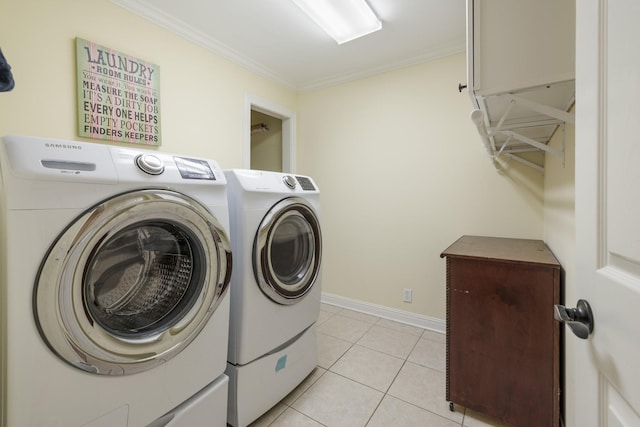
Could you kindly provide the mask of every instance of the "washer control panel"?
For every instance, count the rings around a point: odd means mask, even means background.
[[[210,180],[216,180],[216,177],[208,161],[203,159],[190,158],[174,156],[173,159],[179,172],[183,179]]]
[[[208,180],[215,181],[216,177],[208,161],[204,159],[190,158],[178,156],[165,155],[163,160],[162,154],[158,155],[154,154],[144,153],[135,156],[134,160],[136,165],[139,169],[147,174],[155,176],[163,174],[166,170],[166,166],[173,170],[174,164],[182,179],[197,180]]]

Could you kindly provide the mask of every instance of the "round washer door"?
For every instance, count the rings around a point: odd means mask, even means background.
[[[282,200],[272,207],[261,222],[255,238],[253,255],[254,265],[254,272],[258,285],[265,295],[275,302],[284,305],[291,305],[298,302],[307,295],[312,288],[318,275],[321,263],[322,239],[319,221],[312,207],[303,198],[291,197]]]
[[[108,375],[124,375],[144,371],[167,361],[184,349],[201,332],[227,291],[231,272],[231,250],[227,234],[215,217],[198,202],[182,194],[167,190],[141,190],[122,194],[98,204],[77,218],[55,241],[40,267],[34,290],[34,306],[36,322],[42,336],[50,348],[63,360],[76,367],[92,373]]]

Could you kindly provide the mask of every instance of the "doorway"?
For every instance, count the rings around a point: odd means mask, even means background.
[[[282,172],[282,120],[255,110],[251,110],[251,140],[250,169],[280,172]]]
[[[247,169],[274,170],[281,172],[295,173],[296,141],[295,137],[296,127],[296,115],[293,111],[264,99],[248,94],[245,97],[245,115],[243,135],[243,167]],[[270,139],[269,135],[272,131],[273,127],[280,128],[280,137],[276,138],[266,144],[258,142],[261,138]],[[260,130],[264,123],[269,130]],[[252,136],[256,137],[256,144],[252,144]],[[279,166],[274,157],[280,157]],[[252,134],[252,127],[255,123],[255,130]]]

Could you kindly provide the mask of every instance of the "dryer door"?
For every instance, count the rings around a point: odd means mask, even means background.
[[[51,349],[63,360],[76,367],[96,374],[124,375],[147,370],[170,359],[186,347],[204,327],[227,291],[231,272],[231,251],[228,237],[222,226],[210,212],[196,201],[182,194],[166,190],[144,190],[122,194],[101,203],[82,214],[54,242],[40,268],[34,290],[35,317],[40,333]]]
[[[295,304],[307,295],[312,288],[318,275],[321,263],[322,239],[319,221],[312,207],[302,198],[293,197],[282,200],[272,207],[262,221],[256,235],[253,254],[254,266],[254,273],[258,284],[263,293],[276,303],[287,305]]]

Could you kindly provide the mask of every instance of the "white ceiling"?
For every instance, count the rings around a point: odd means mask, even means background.
[[[382,30],[353,41],[339,45],[319,28],[291,0],[112,0],[113,2],[210,50],[221,56],[294,90],[304,91],[400,68],[464,51],[465,47],[465,0],[368,0],[369,5],[383,22]]]

